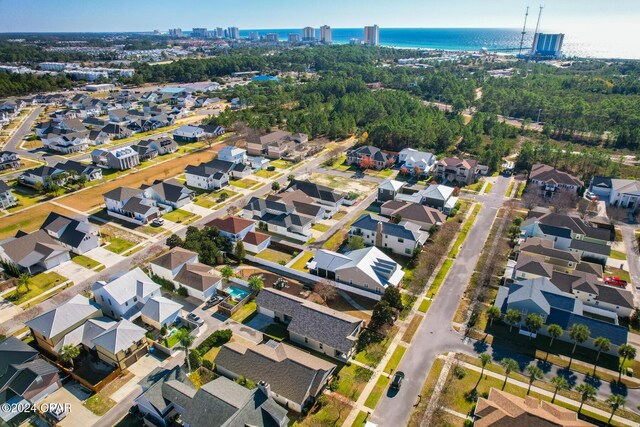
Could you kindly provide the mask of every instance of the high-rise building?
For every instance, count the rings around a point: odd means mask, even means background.
[[[320,27],[320,41],[325,44],[331,44],[332,42],[332,32],[331,27],[327,25],[324,25]]]
[[[259,33],[255,31],[251,31],[253,32],[249,32],[248,36],[249,40],[254,41],[259,39]]]
[[[368,45],[375,46],[379,45],[379,25],[374,25],[372,26],[364,26],[364,43]]]
[[[222,27],[217,27],[216,30],[216,36],[219,38],[223,38],[224,36],[224,31]]]
[[[264,39],[267,42],[277,42],[279,41],[279,37],[277,33],[266,33]]]
[[[304,27],[302,30],[303,35],[302,39],[304,40],[302,41],[311,41],[315,40],[315,29],[312,27]]]
[[[203,38],[207,36],[207,28],[193,28],[192,31],[192,36],[195,37],[201,37]]]
[[[564,34],[555,34],[535,33],[532,48],[532,55],[540,57],[549,57],[556,58],[560,57],[564,38]]]
[[[240,38],[239,34],[239,30],[238,27],[228,27],[228,38],[233,39],[238,39]]]
[[[292,33],[288,34],[288,42],[291,43],[299,43],[300,41],[300,34],[295,33]]]
[[[169,35],[171,36],[178,37],[182,37],[183,35],[181,28],[176,28],[172,29],[169,29]]]

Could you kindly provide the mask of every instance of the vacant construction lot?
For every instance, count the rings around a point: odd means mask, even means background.
[[[50,212],[56,212],[64,215],[73,216],[77,215],[76,213],[48,202],[46,202],[30,208],[23,210],[11,215],[5,216],[0,219],[0,240],[14,236],[18,230],[22,230],[26,232],[30,232],[38,229]]]
[[[135,172],[118,179],[95,186],[59,199],[58,202],[78,210],[89,212],[103,204],[103,194],[113,189],[123,186],[127,186],[136,188],[144,184],[150,184],[154,181],[167,179],[180,174],[184,171],[185,167],[191,164],[197,164],[211,160],[213,156],[213,151],[209,149],[189,154],[182,157],[173,159],[164,163]]]

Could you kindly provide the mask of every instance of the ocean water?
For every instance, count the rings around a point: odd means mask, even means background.
[[[476,28],[380,28],[379,40],[381,45],[403,48],[412,48],[435,49],[458,51],[477,51],[484,48],[504,53],[517,53],[520,43],[520,29]],[[563,50],[564,56],[575,57],[640,59],[640,44],[635,42],[636,38],[618,37],[610,33],[610,37],[603,37],[603,33],[586,31],[574,32],[565,31]],[[333,44],[347,44],[352,38],[363,39],[364,28],[333,28],[332,33]],[[277,33],[281,41],[286,41],[290,33],[302,34],[302,29],[253,29],[255,30],[240,30],[241,37],[248,37],[250,32],[257,32],[261,35],[268,33]],[[531,47],[533,35],[531,30],[524,38],[524,49]],[[319,37],[319,29],[316,28],[316,37]]]

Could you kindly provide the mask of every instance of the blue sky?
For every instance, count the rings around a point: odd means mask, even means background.
[[[533,7],[529,19],[530,29],[535,25],[538,3],[525,0],[352,0],[172,0],[0,0],[0,32],[31,31],[149,31],[156,29],[165,31],[171,27],[191,28],[196,27],[237,26],[241,28],[295,28],[328,24],[335,28],[346,27],[350,28],[376,23],[382,27],[499,27],[517,28],[521,26],[526,5]],[[640,14],[640,0],[554,0],[548,2],[543,14],[542,30],[599,31],[620,30],[637,24]]]

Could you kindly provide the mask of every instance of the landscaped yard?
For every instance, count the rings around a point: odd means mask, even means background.
[[[628,271],[617,268],[607,266],[604,273],[614,276],[618,277],[623,280],[628,282],[632,282],[631,281],[630,273]]]
[[[115,407],[116,402],[108,397],[99,392],[95,394],[86,400],[83,404],[84,406],[96,415],[101,416],[108,412],[114,405]]]
[[[292,269],[294,269],[305,272],[309,272],[306,268],[306,264],[310,259],[314,257],[314,254],[310,252],[304,252],[291,266]]]
[[[627,256],[624,252],[616,250],[611,250],[611,252],[610,257],[617,260],[626,260],[627,258]]]
[[[381,375],[375,385],[373,389],[367,398],[364,404],[367,408],[375,409],[375,407],[385,391],[390,381],[388,377]]]
[[[270,248],[268,248],[255,255],[259,258],[276,263],[283,264],[283,265],[287,263],[293,259],[293,255],[289,254],[285,252],[278,251]]]
[[[351,410],[351,406],[327,395],[324,395],[319,398],[318,402],[320,407],[317,411],[309,414],[303,423],[296,424],[294,425],[317,426],[342,426],[346,418],[349,414]]]
[[[280,173],[281,172],[275,171],[277,170],[270,171],[266,169],[262,169],[254,173],[256,176],[264,178],[271,178]]]
[[[38,296],[63,283],[68,279],[55,272],[43,272],[31,277],[27,286],[19,285],[15,290],[4,295],[4,298],[12,302],[13,304],[18,305]]]
[[[333,215],[332,219],[337,221],[341,219],[348,214],[347,213],[347,212],[343,210],[340,210]]]
[[[181,223],[188,220],[189,219],[195,215],[195,214],[192,213],[181,209],[176,209],[164,215],[163,216],[164,219],[177,223]]]
[[[280,159],[278,160],[274,160],[269,163],[270,165],[280,169],[287,169],[294,165],[294,163],[290,161]]]
[[[245,179],[237,180],[233,180],[229,183],[233,186],[241,188],[248,189],[258,184],[260,184],[260,182],[256,180],[248,178],[243,178]]]
[[[71,260],[77,264],[82,266],[88,269],[92,270],[96,268],[101,265],[101,264],[94,260],[86,256],[82,255],[73,255]]]
[[[347,232],[344,228],[339,230],[323,243],[322,248],[335,251],[341,246],[347,236]]]
[[[120,254],[132,248],[137,243],[121,238],[117,237],[113,237],[109,240],[109,244],[104,248],[114,253]]]
[[[408,348],[400,345],[396,347],[396,348],[384,369],[384,372],[390,373],[396,370],[403,356],[407,349]]]
[[[317,223],[312,226],[312,229],[322,232],[325,232],[329,230],[330,228],[331,227],[325,224],[323,224]]]
[[[256,313],[257,307],[255,301],[251,300],[235,312],[230,318],[240,323],[242,323],[248,318],[252,316]]]
[[[357,401],[364,388],[373,375],[372,371],[352,363],[350,366],[344,365],[337,374],[338,385],[335,390],[336,392],[353,401]]]

